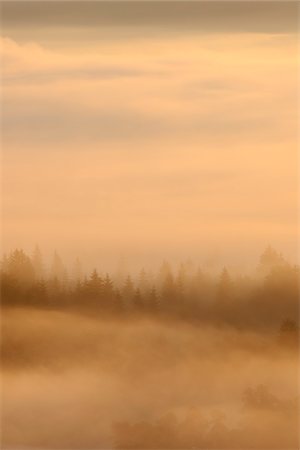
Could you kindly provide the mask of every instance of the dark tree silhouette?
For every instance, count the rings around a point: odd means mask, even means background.
[[[175,278],[168,263],[164,262],[156,278],[156,283],[150,283],[150,277],[143,268],[135,280],[129,274],[120,288],[108,273],[102,278],[95,268],[89,276],[82,276],[80,264],[77,260],[77,274],[71,282],[68,278],[67,271],[59,255],[55,252],[48,277],[41,277],[42,273],[46,274],[40,251],[37,247],[32,259],[21,249],[17,249],[3,257],[1,264],[1,284],[2,304],[6,306],[25,305],[43,308],[70,308],[86,312],[96,312],[100,314],[121,314],[125,317],[133,313],[141,315],[159,315],[163,318],[223,324],[239,327],[265,327],[279,329],[280,325],[279,342],[284,343],[292,348],[298,345],[299,289],[299,268],[289,264],[277,253],[269,249],[264,253],[260,263],[270,266],[269,272],[261,279],[241,276],[232,277],[224,267],[218,279],[199,268],[189,274],[186,264],[181,264]],[[282,322],[284,316],[294,319]]]

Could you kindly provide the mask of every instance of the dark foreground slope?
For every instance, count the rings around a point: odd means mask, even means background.
[[[3,386],[2,393],[2,448],[72,448],[133,449],[216,448],[297,449],[299,444],[298,435],[298,354],[294,331],[249,331],[226,326],[200,325],[146,318],[116,319],[98,319],[71,313],[23,308],[3,308],[2,347]]]

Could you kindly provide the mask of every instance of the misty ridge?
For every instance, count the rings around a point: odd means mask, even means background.
[[[0,450],[300,450],[300,338],[298,224],[298,89],[298,3],[293,1],[176,0],[22,1],[7,0],[1,3],[3,112],[1,124],[3,176],[2,228],[3,244],[0,254],[1,331],[0,338]]]
[[[2,424],[1,449],[17,449],[161,449],[299,449],[299,267],[292,265],[273,248],[269,247],[262,253],[253,275],[235,275],[225,268],[218,273],[212,273],[184,262],[175,270],[165,261],[155,274],[143,270],[135,277],[124,269],[112,275],[95,271],[85,275],[78,260],[70,275],[57,252],[47,271],[40,249],[36,248],[31,256],[18,249],[5,256],[1,265],[2,323],[2,390],[1,419]]]
[[[60,256],[55,252],[51,266],[47,271],[39,247],[36,247],[31,258],[23,250],[17,249],[4,256],[1,265],[1,290],[3,307],[13,307],[20,306],[71,311],[102,316],[110,315],[127,318],[141,316],[148,316],[189,321],[193,322],[197,321],[219,325],[228,325],[253,328],[279,327],[281,323],[292,323],[297,327],[299,307],[299,267],[288,263],[276,250],[269,246],[262,254],[258,262],[254,275],[233,275],[224,267],[220,273],[210,273],[200,267],[196,268],[192,262],[181,263],[177,270],[173,270],[170,264],[164,261],[156,274],[142,269],[136,277],[126,273],[126,268],[121,266],[117,274],[100,274],[95,268],[89,275],[83,274],[80,261],[77,259],[70,276]]]

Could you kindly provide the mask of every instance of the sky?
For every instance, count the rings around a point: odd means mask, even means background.
[[[238,267],[251,265],[267,245],[272,245],[294,262],[297,257],[297,208],[298,204],[297,141],[297,50],[297,2],[86,2],[2,1],[1,51],[2,57],[2,238],[4,252],[18,246],[30,251],[37,244],[48,254],[57,249],[68,261],[79,255],[87,264],[110,266],[122,256],[134,265],[152,266],[165,258],[174,261],[190,258],[195,261],[210,264],[227,262]]]

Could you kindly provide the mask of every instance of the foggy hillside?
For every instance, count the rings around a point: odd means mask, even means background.
[[[2,261],[2,448],[155,449],[250,449],[297,449],[299,442],[298,423],[299,419],[298,374],[299,329],[298,316],[298,268],[291,265],[275,250],[268,248],[263,252],[253,277],[232,276],[225,267],[218,276],[182,265],[176,274],[166,262],[153,276],[143,271],[136,277],[125,274],[117,279],[94,271],[86,276],[78,270],[77,279],[66,276],[65,267],[56,254],[53,266],[46,271],[40,252],[30,257],[20,250],[13,251]]]

